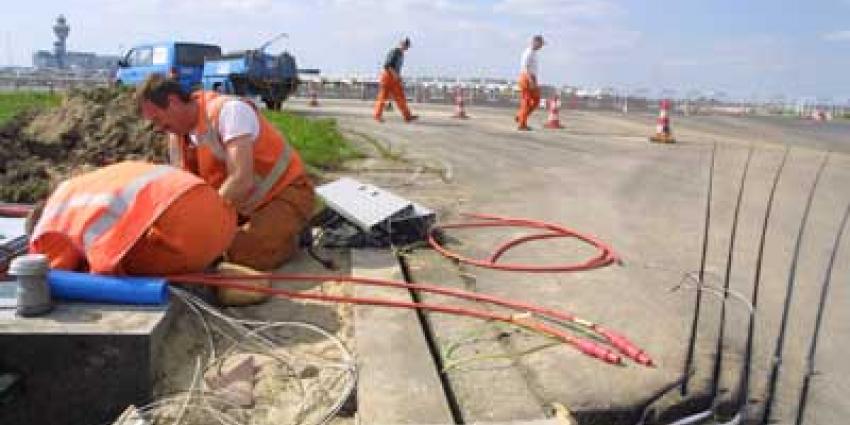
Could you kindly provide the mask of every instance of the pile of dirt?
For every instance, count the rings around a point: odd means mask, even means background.
[[[0,128],[0,201],[10,202],[33,203],[47,196],[51,187],[75,172],[128,159],[146,160],[154,162],[164,162],[166,155],[166,145],[162,134],[154,131],[152,126],[138,116],[131,91],[117,88],[94,88],[69,91],[59,107],[40,111],[28,111],[20,114]]]

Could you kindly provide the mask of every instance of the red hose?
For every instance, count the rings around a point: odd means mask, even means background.
[[[500,221],[515,223],[524,223],[572,235],[601,249],[607,252],[611,255],[611,259],[615,262],[619,261],[619,257],[614,252],[612,248],[602,241],[591,235],[580,233],[576,231],[557,224],[535,220],[519,218],[513,218],[481,213],[464,214],[470,217],[478,218],[487,220]]]
[[[501,256],[510,249],[517,245],[527,242],[535,240],[548,239],[552,238],[575,237],[572,235],[567,235],[559,233],[543,233],[541,234],[535,234],[519,237],[504,243],[498,247],[488,260],[491,263],[496,263]]]
[[[485,220],[434,226],[428,236],[428,241],[432,247],[443,255],[461,262],[481,267],[509,271],[538,272],[561,272],[582,271],[605,266],[618,261],[618,257],[609,246],[591,235],[582,234],[568,228],[547,222],[482,214],[464,214],[470,217]],[[554,233],[547,233],[528,235],[511,240],[501,245],[487,260],[475,259],[462,256],[445,248],[438,243],[434,235],[438,229],[467,228],[476,228],[479,227],[520,227],[544,229]],[[500,264],[496,262],[506,251],[520,244],[534,240],[554,238],[555,237],[574,237],[595,247],[599,250],[599,254],[580,263],[563,265],[546,266],[511,263],[504,263]]]
[[[504,300],[493,296],[456,289],[424,284],[414,284],[388,279],[366,278],[362,277],[297,274],[263,273],[254,275],[212,274],[189,274],[166,277],[175,282],[229,283],[252,280],[301,281],[333,281],[384,287],[405,288],[465,299],[485,302],[523,312],[530,312],[556,320],[572,322],[592,330],[606,340],[615,348],[640,364],[651,366],[652,362],[641,349],[620,335],[604,329],[600,332],[597,324],[577,317],[572,314],[529,304]],[[586,354],[602,359],[611,358],[605,352],[590,348],[579,339],[573,342],[568,341],[560,334],[551,334],[557,338],[575,346]],[[360,303],[356,301],[339,301],[343,300],[359,300],[338,296],[336,299],[325,299],[329,301]],[[373,305],[393,306],[384,303],[393,303],[392,301],[376,300],[382,303]],[[415,308],[410,302],[395,307]],[[245,286],[246,291],[261,289],[253,286]],[[486,312],[476,312],[480,314],[491,314]],[[490,317],[494,320],[505,320]],[[321,297],[316,294],[311,297]],[[436,306],[425,304],[430,307]]]

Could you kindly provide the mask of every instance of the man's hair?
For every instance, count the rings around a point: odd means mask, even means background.
[[[538,34],[533,36],[532,40],[536,42],[543,42],[543,36]]]
[[[148,76],[144,82],[137,87],[134,96],[136,103],[140,108],[143,101],[148,101],[161,108],[166,108],[168,105],[168,97],[172,94],[176,95],[185,103],[191,102],[191,95],[185,92],[178,81],[174,79],[168,78],[160,74],[155,73]]]
[[[406,47],[410,47],[410,41],[409,37],[406,37],[401,40],[401,45],[405,46]]]

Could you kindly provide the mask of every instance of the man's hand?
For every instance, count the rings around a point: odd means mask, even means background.
[[[233,204],[237,211],[245,214],[251,211],[246,211],[250,206],[246,204],[249,196],[254,188],[253,149],[253,140],[249,135],[245,135],[229,140],[226,144],[226,159],[227,177],[219,189],[219,194],[227,201]]]

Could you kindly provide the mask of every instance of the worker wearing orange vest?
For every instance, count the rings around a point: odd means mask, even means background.
[[[379,89],[374,108],[374,119],[379,122],[383,122],[382,116],[384,105],[388,98],[394,99],[405,121],[410,122],[417,119],[419,117],[411,114],[408,107],[401,77],[401,70],[404,58],[404,53],[410,48],[410,42],[409,38],[404,38],[399,44],[399,46],[394,48],[389,51],[385,60],[382,71],[379,78]]]
[[[51,268],[107,274],[131,274],[156,275],[202,271],[219,257],[231,242],[236,232],[236,211],[228,206],[212,187],[196,176],[171,166],[137,162],[121,162],[65,180],[49,197],[41,210],[30,239],[30,251],[47,255]]]
[[[194,173],[218,190],[221,197],[234,206],[240,217],[240,226],[231,246],[226,250],[226,260],[260,270],[270,270],[278,267],[296,252],[299,235],[310,219],[314,205],[314,191],[300,156],[288,142],[262,115],[251,101],[212,92],[199,91],[189,95],[184,92],[177,81],[155,74],[148,78],[135,92],[141,114],[159,129],[169,133],[169,156],[172,164]]]
[[[531,45],[523,53],[521,61],[520,74],[518,80],[518,84],[520,91],[520,105],[516,116],[516,120],[518,124],[518,130],[522,130],[526,131],[531,129],[528,125],[528,119],[534,110],[539,106],[541,95],[537,77],[538,77],[539,67],[537,59],[537,51],[544,46],[543,36],[537,35],[532,38]]]

